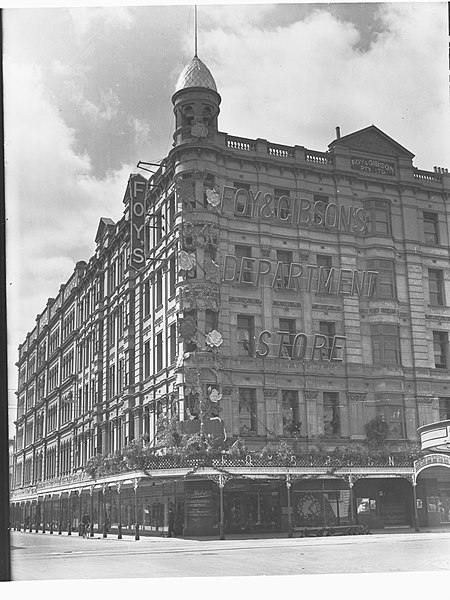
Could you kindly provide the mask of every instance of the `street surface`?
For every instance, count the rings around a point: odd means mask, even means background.
[[[77,535],[57,535],[11,531],[12,581],[78,579],[211,577],[238,576],[329,574],[430,572],[450,571],[450,532],[376,534],[357,536],[314,538],[244,538],[220,540],[214,539],[191,539],[143,537],[138,541],[126,535],[121,541],[114,536],[83,539]]]

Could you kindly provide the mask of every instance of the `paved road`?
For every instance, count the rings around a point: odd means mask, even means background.
[[[390,573],[430,571],[450,571],[450,533],[418,533],[319,538],[198,540],[170,538],[143,538],[139,541],[126,537],[120,541],[113,537],[85,539],[75,536],[70,537],[38,533],[11,532],[12,578],[16,581],[33,580],[135,578],[241,576],[364,573]]]

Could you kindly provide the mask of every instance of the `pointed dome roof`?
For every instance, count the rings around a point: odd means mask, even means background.
[[[211,73],[204,63],[195,55],[188,65],[184,68],[179,77],[175,89],[176,92],[183,89],[193,87],[201,87],[211,89],[217,92],[215,81]]]

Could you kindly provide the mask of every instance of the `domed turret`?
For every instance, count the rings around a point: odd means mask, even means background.
[[[195,87],[199,87],[211,89],[217,92],[215,81],[210,71],[202,61],[195,55],[190,62],[183,70],[180,75],[175,88],[176,92],[183,89]]]
[[[213,76],[205,64],[195,55],[179,76],[172,99],[176,121],[176,128],[174,136],[175,145],[184,140],[196,138],[207,138],[212,130],[217,132],[221,98],[218,92]]]

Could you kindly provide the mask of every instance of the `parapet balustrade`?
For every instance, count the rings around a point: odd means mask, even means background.
[[[243,138],[227,136],[226,139],[226,146],[232,149],[244,151],[256,151],[257,146],[255,140],[252,140]]]
[[[417,179],[421,181],[442,182],[442,175],[439,173],[422,170],[420,170],[416,168],[414,168],[413,173],[415,179]]]

